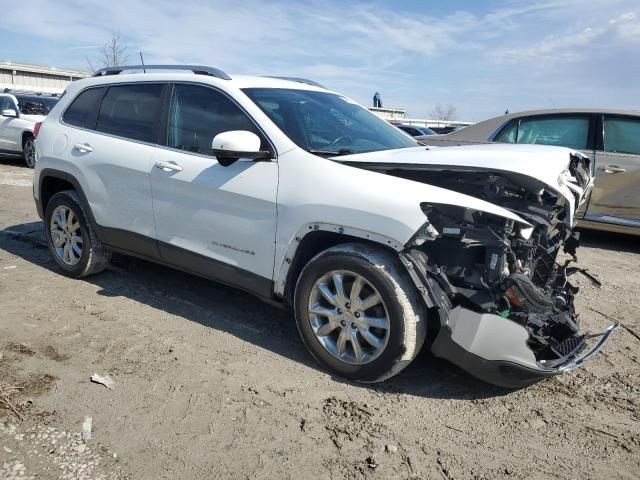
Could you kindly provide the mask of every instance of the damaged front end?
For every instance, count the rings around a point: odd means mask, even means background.
[[[574,308],[574,298],[579,289],[570,283],[571,275],[583,273],[596,282],[587,272],[571,265],[575,258],[580,236],[572,230],[572,222],[567,219],[584,199],[590,185],[574,189],[578,194],[574,203],[548,189],[532,184],[526,187],[510,178],[494,173],[476,171],[447,177],[431,172],[428,183],[439,184],[434,179],[447,178],[447,188],[452,188],[451,177],[462,192],[476,196],[507,208],[529,223],[523,223],[474,209],[434,203],[421,205],[428,221],[406,246],[401,258],[426,301],[440,315],[439,330],[431,348],[435,355],[449,360],[483,380],[503,387],[522,387],[546,377],[575,369],[599,350],[618,326],[614,323],[604,332],[593,335],[580,332],[578,315]],[[561,248],[571,259],[557,264],[557,257]]]

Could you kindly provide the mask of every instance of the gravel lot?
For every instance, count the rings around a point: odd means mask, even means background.
[[[41,243],[42,225],[36,213],[30,188],[32,171],[5,160],[0,163],[0,433],[0,478],[217,478],[366,479],[640,478],[640,341],[627,330],[619,330],[604,351],[579,371],[517,391],[499,389],[475,380],[458,369],[423,352],[399,377],[375,386],[350,384],[320,371],[300,341],[291,315],[266,305],[244,293],[139,260],[117,257],[111,270],[79,282],[60,276]],[[578,305],[583,323],[595,332],[612,323],[605,315],[622,320],[630,329],[640,333],[637,302],[640,289],[640,243],[637,238],[585,232],[579,261],[604,283],[599,289],[583,277],[575,279],[581,288]],[[88,379],[93,374],[110,375],[115,382],[113,391]],[[92,418],[91,440],[81,438],[85,417]]]

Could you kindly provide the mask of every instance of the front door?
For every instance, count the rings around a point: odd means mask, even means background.
[[[16,153],[20,152],[22,148],[21,141],[22,132],[20,127],[26,127],[25,122],[20,120],[19,118],[7,116],[0,116],[0,151]],[[0,96],[0,113],[5,110],[12,110],[17,113],[18,109],[12,98],[7,95],[5,96]]]
[[[222,166],[211,152],[211,142],[218,133],[235,130],[249,130],[263,138],[263,149],[269,149],[264,136],[241,108],[225,94],[210,87],[190,84],[176,84],[171,95],[167,124],[167,148],[158,148],[154,154],[151,181],[159,251],[163,259],[169,263],[219,280],[226,283],[268,295],[273,274],[275,243],[278,166],[276,161],[251,161],[241,159],[228,167]]]
[[[617,115],[603,115],[603,135],[602,148],[596,152],[596,180],[589,204],[586,218],[589,220],[640,226],[640,118]]]

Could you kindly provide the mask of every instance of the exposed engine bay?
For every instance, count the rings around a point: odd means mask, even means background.
[[[577,261],[576,250],[579,244],[579,234],[573,231],[575,210],[587,197],[592,184],[588,158],[572,153],[567,177],[574,201],[535,178],[510,172],[430,165],[394,166],[385,170],[387,174],[456,191],[506,208],[527,221],[528,225],[480,211],[453,205],[430,203],[421,205],[428,221],[410,242],[401,256],[428,303],[440,312],[441,328],[450,337],[434,344],[434,353],[449,359],[487,381],[506,386],[525,385],[566,368],[587,348],[588,333],[580,333],[579,319],[574,307],[574,298],[578,290],[569,280],[572,274],[581,273],[598,283],[587,271],[570,264]],[[530,351],[494,357],[502,363],[491,367],[504,370],[504,364],[513,363],[526,370],[515,375],[484,368],[472,371],[492,353],[462,358],[483,349],[489,352],[498,346],[485,336],[505,336],[507,319],[526,329],[526,347]],[[461,316],[458,322],[458,344],[468,342],[468,347],[457,349],[454,327],[448,320]],[[461,333],[465,317],[470,325],[477,321],[473,335],[468,332]],[[568,259],[558,264],[557,258],[561,250],[568,255]],[[480,346],[480,340],[488,344]]]

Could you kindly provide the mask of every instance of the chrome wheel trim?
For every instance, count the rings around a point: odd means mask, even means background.
[[[35,144],[33,139],[30,139],[25,142],[24,147],[24,152],[23,152],[26,164],[30,167],[34,167],[36,162],[35,155]]]
[[[326,351],[339,360],[352,365],[362,365],[372,362],[383,353],[389,340],[390,322],[387,308],[380,294],[370,282],[357,273],[345,270],[327,272],[315,282],[310,292],[308,308],[309,320],[316,338]]]
[[[83,246],[83,239],[78,218],[70,208],[61,204],[54,210],[50,220],[50,240],[57,257],[65,264],[69,266],[74,266],[79,262],[82,256]]]

